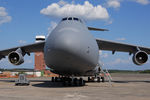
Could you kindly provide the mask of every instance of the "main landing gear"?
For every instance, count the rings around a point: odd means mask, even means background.
[[[83,78],[75,78],[71,77],[73,78],[67,77],[52,77],[52,82],[62,82],[64,86],[84,86],[85,84],[85,80],[84,82]]]

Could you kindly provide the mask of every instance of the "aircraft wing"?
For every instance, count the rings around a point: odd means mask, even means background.
[[[144,51],[148,54],[150,54],[150,48],[139,46],[128,44],[116,42],[107,40],[100,39],[96,39],[98,45],[100,50],[105,50],[112,51],[114,53],[116,51],[123,52],[127,52],[131,53],[129,54],[134,53],[139,50]]]
[[[108,29],[96,28],[92,27],[88,27],[88,30],[95,31],[110,31]]]
[[[44,46],[45,42],[39,42],[37,43],[30,44],[28,45],[20,46],[13,48],[6,49],[4,50],[0,50],[0,59],[5,58],[5,56],[7,56],[10,52],[15,51],[19,48],[24,51],[24,52],[28,54],[32,52],[36,52],[43,51]]]

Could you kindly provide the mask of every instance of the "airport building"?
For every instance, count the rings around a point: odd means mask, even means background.
[[[34,71],[38,71],[39,72],[40,71],[44,73],[44,76],[46,76],[55,77],[53,76],[57,77],[58,75],[51,72],[49,71],[51,70],[46,70],[46,65],[44,60],[44,56],[43,52],[36,52],[35,55],[35,60]],[[36,41],[34,42],[41,42],[45,41],[45,36],[41,35],[39,35],[35,37]]]
[[[45,61],[44,60],[44,56],[43,52],[36,52],[35,55],[35,63],[34,67],[35,65],[34,70],[37,71],[42,71],[46,69]],[[40,36],[36,36],[36,41],[34,42],[40,42],[45,41],[45,36],[39,35]]]

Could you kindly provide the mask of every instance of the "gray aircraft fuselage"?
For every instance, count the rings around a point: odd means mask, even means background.
[[[98,63],[99,57],[99,51],[97,43],[95,39],[89,31],[85,24],[80,21],[82,20],[62,20],[51,33],[46,40],[46,41],[44,49],[44,57],[46,65],[52,69],[53,69],[54,72],[59,74],[62,75],[72,75],[76,76],[80,75],[84,75],[88,72],[91,71],[95,68]]]

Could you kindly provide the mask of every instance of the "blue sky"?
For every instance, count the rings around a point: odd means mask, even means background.
[[[143,46],[150,47],[150,38],[149,40],[150,34],[150,12],[149,14],[150,6],[150,0],[0,0],[0,38],[1,36],[0,43],[0,49],[4,49],[16,46],[21,45],[32,43],[35,41],[35,35],[43,35],[47,36],[47,35],[57,24],[66,13],[66,4],[69,7],[74,7],[76,8],[69,11],[71,12],[67,11],[68,16],[72,12],[76,14],[81,17],[85,20],[86,25],[95,27],[106,28],[110,30],[109,32],[91,32],[95,38],[101,38],[120,42],[133,44]],[[103,63],[105,68],[114,69],[124,69],[139,70],[150,69],[150,60],[145,64],[141,66],[137,66],[133,64],[132,60],[132,56],[130,56],[126,53],[115,53],[115,55],[112,55],[111,52],[101,51],[100,58]],[[33,54],[29,57],[25,55],[25,63],[19,66],[14,66],[8,63],[7,59],[0,60],[0,68],[33,68],[34,64],[34,56]],[[53,6],[54,2],[60,8],[56,10],[51,9],[56,7]],[[84,6],[88,5],[92,6],[91,7],[92,11]],[[84,10],[86,15],[82,15]],[[62,14],[58,14],[59,11]],[[82,10],[78,10],[82,8]]]

